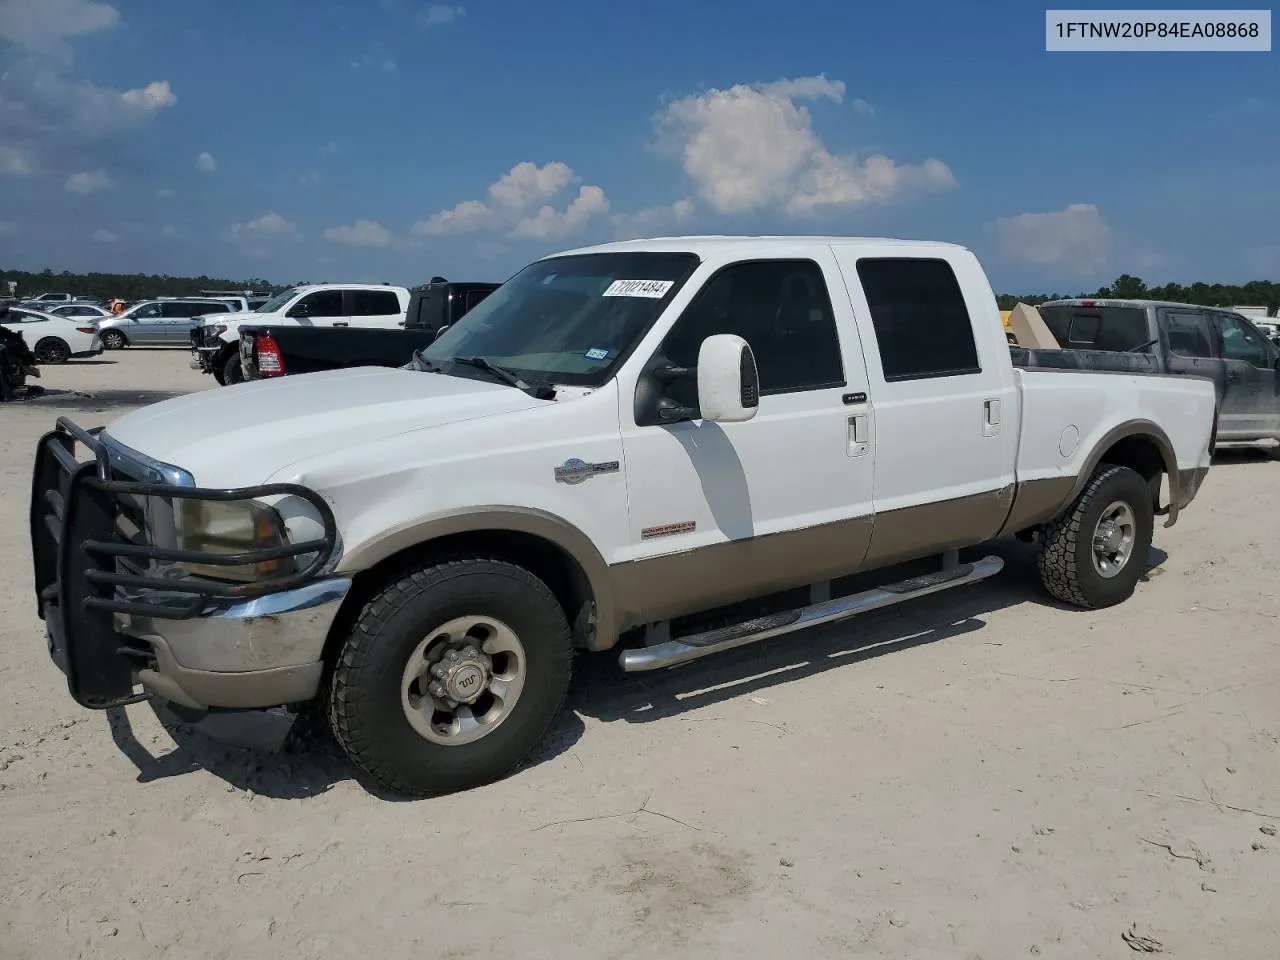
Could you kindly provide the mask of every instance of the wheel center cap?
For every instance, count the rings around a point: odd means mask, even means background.
[[[476,700],[486,688],[489,679],[487,666],[477,660],[460,660],[451,664],[442,682],[445,692],[449,699],[462,703],[470,703]]]

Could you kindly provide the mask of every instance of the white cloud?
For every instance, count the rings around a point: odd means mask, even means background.
[[[174,195],[174,191],[169,188],[163,188],[156,190],[155,195],[160,198],[170,198]]]
[[[0,146],[0,175],[24,176],[32,172],[32,166],[28,155],[23,151],[13,147]]]
[[[31,50],[65,59],[71,56],[65,40],[86,35],[115,27],[120,21],[119,11],[109,4],[87,0],[3,0],[0,4],[0,38]]]
[[[196,161],[196,167],[198,171],[208,173],[215,172],[218,168],[218,163],[215,157],[206,151],[199,154]]]
[[[84,154],[91,140],[123,136],[177,100],[167,81],[156,80],[143,87],[124,91],[96,84],[75,74],[70,40],[114,28],[121,21],[119,11],[111,4],[89,0],[0,0],[0,74],[4,89],[0,99],[0,124],[6,149],[21,153],[27,166],[65,173],[65,157]]]
[[[178,231],[176,227],[172,225],[165,225],[161,227],[161,234],[166,237],[173,237],[177,235]]]
[[[351,225],[327,228],[323,232],[324,239],[335,242],[359,246],[386,247],[395,239],[389,230],[376,221],[360,220]]]
[[[656,206],[630,213],[617,214],[612,218],[615,229],[615,238],[620,240],[651,236],[656,233],[687,222],[696,211],[696,205],[691,199],[686,197],[669,205]]]
[[[522,231],[517,236],[538,236],[565,235],[554,231],[571,230],[598,213],[608,212],[608,201],[599,187],[583,187],[578,196],[563,213],[558,212],[546,204],[574,180],[573,170],[562,162],[550,162],[540,167],[531,161],[517,164],[488,188],[488,201],[468,200],[413,225],[413,233],[430,236],[509,229]],[[545,229],[554,233],[539,233]]]
[[[704,200],[718,213],[741,213],[777,206],[797,216],[826,207],[843,207],[891,200],[911,190],[934,190],[956,186],[950,171],[942,162],[931,158],[921,165],[900,164],[879,154],[860,161],[855,154],[832,154],[814,130],[810,111],[796,101],[828,100],[841,105],[845,95],[845,84],[820,75],[708,91],[668,103],[655,119],[662,143],[680,156],[685,171]],[[854,100],[854,110],[865,116],[872,108],[865,101]]]
[[[1056,212],[1030,212],[996,220],[992,226],[1004,250],[1010,257],[1031,263],[1086,272],[1106,264],[1110,247],[1111,229],[1094,204],[1076,203]]]
[[[226,240],[238,246],[246,253],[256,256],[268,256],[272,245],[281,241],[293,241],[300,238],[297,225],[273,211],[256,219],[230,224],[225,233]]]
[[[561,212],[548,205],[544,205],[535,216],[522,218],[508,234],[514,238],[558,238],[574,233],[594,217],[608,213],[610,205],[602,188],[592,185],[585,185],[580,188],[578,196]]]
[[[99,229],[92,234],[92,239],[96,242],[106,244],[114,244],[119,242],[121,238],[119,234],[110,231],[105,229]]]
[[[177,102],[177,97],[171,91],[169,81],[153,81],[145,87],[126,91],[120,95],[122,100],[127,104],[145,111],[152,111],[171,106]]]
[[[426,6],[418,13],[417,21],[418,27],[427,28],[447,24],[466,17],[466,11],[464,7],[451,5],[433,3]]]
[[[318,154],[322,157],[334,156],[345,152],[346,148],[342,144],[335,142],[329,142],[318,148]]]
[[[10,236],[16,233],[18,228],[16,223],[9,221],[0,221],[0,236]]]
[[[105,169],[100,168],[93,171],[78,172],[70,176],[66,182],[65,189],[70,192],[85,195],[93,193],[111,186],[111,180]]]

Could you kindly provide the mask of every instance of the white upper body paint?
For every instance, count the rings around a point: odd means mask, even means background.
[[[1169,438],[1180,471],[1206,468],[1215,403],[1213,385],[1201,379],[1014,369],[992,288],[973,253],[956,245],[874,239],[685,237],[608,244],[558,255],[643,251],[692,253],[699,263],[677,288],[611,283],[609,296],[670,297],[659,315],[606,382],[596,388],[563,387],[548,401],[500,382],[439,373],[364,368],[263,380],[167,401],[119,418],[106,432],[135,451],[188,470],[202,487],[238,487],[273,481],[302,483],[322,494],[334,510],[346,558],[388,536],[451,513],[501,508],[537,511],[585,534],[609,565],[686,551],[703,546],[1003,490],[1021,482],[1078,476],[1103,437],[1119,425],[1153,423]],[[710,278],[730,264],[765,260],[808,261],[821,271],[838,333],[843,383],[798,392],[763,394],[753,420],[721,424],[698,420],[649,426],[636,424],[636,388],[660,343]],[[963,294],[976,348],[976,369],[912,380],[886,378],[870,308],[858,271],[859,261],[888,258],[943,261]],[[607,466],[584,483],[556,482],[555,468],[572,459]],[[646,529],[679,524],[675,535],[645,537]]]

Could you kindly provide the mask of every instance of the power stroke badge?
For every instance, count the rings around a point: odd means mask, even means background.
[[[596,463],[590,463],[575,458],[567,460],[562,464],[554,469],[555,481],[569,484],[578,484],[594,476],[619,472],[619,462],[615,461]]]

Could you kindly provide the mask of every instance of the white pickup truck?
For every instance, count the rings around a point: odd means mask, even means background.
[[[192,358],[191,366],[214,376],[221,386],[242,382],[244,378],[240,355],[240,328],[245,325],[284,325],[367,328],[403,328],[410,296],[407,288],[382,284],[314,284],[296,287],[283,291],[254,310],[207,317],[205,323],[192,329],[190,334]]]
[[[33,485],[32,528],[37,590],[52,653],[82,706],[103,708],[155,695],[189,712],[323,704],[336,739],[366,779],[411,796],[470,787],[505,775],[533,750],[564,703],[574,651],[619,648],[624,671],[650,670],[984,579],[1002,568],[996,556],[961,563],[957,551],[1009,533],[1038,540],[1042,582],[1058,601],[1096,609],[1126,600],[1144,572],[1156,514],[1172,524],[1203,482],[1214,441],[1215,391],[1208,379],[1044,368],[1050,360],[1008,346],[992,290],[975,256],[957,245],[870,239],[690,237],[609,244],[541,259],[522,270],[401,369],[359,368],[297,376],[164,401],[91,432],[64,420],[40,442]]]

